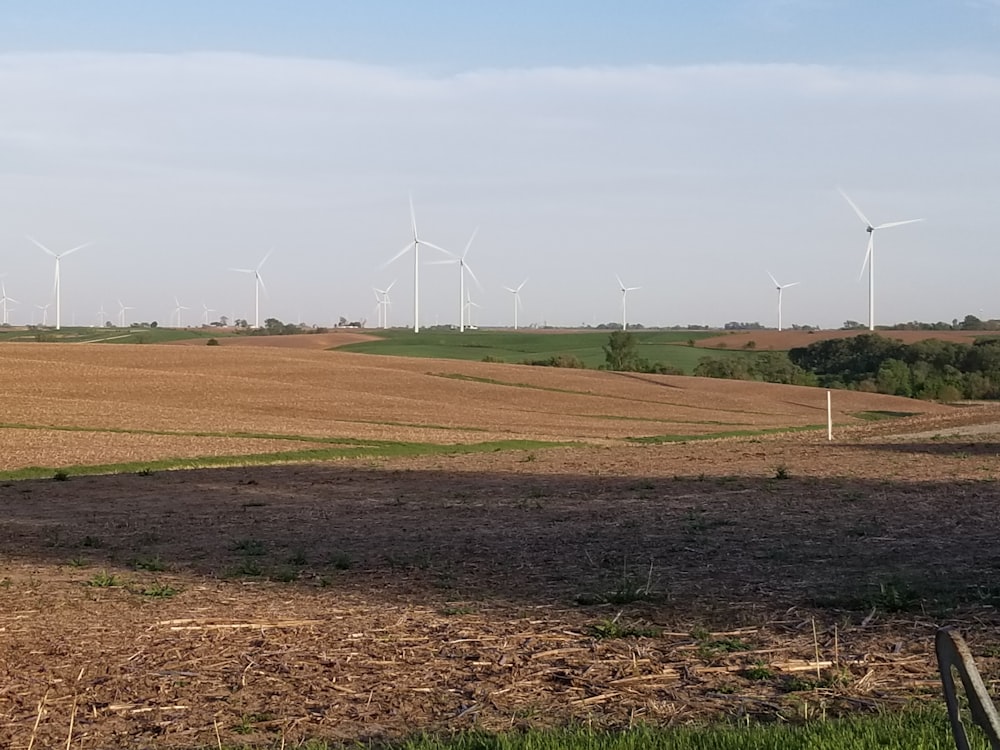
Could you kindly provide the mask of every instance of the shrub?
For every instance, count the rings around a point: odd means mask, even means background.
[[[207,346],[218,346],[219,344],[218,340],[214,338],[209,338],[206,343]]]

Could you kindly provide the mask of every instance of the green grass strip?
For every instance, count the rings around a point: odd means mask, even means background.
[[[5,481],[53,477],[57,474],[71,476],[131,473],[148,471],[270,465],[285,463],[304,463],[347,459],[413,457],[437,455],[461,455],[478,453],[563,447],[573,444],[567,443],[525,440],[506,440],[466,444],[395,443],[382,441],[347,447],[337,447],[240,455],[212,456],[107,464],[32,467],[0,472],[0,479]]]
[[[955,746],[943,708],[929,708],[841,719],[743,724],[722,723],[704,726],[687,726],[668,728],[642,726],[622,731],[598,731],[585,728],[515,731],[507,733],[466,732],[448,735],[422,735],[398,742],[371,741],[346,744],[311,741],[295,746],[303,750],[343,750],[350,747],[359,750],[875,750],[954,750]],[[976,750],[989,750],[986,742],[974,728],[970,733],[971,746]],[[228,746],[228,750],[260,750],[265,746],[255,745]]]

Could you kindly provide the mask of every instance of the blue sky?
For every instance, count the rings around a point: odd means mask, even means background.
[[[376,316],[373,289],[395,281],[390,323],[412,323],[412,265],[407,257],[383,268],[409,237],[408,193],[414,197],[421,235],[458,253],[479,226],[468,260],[482,286],[472,285],[476,322],[491,326],[511,322],[510,287],[526,277],[520,322],[571,325],[620,319],[616,273],[630,286],[629,319],[651,325],[755,320],[775,325],[775,295],[766,273],[802,284],[785,292],[784,321],[832,326],[867,318],[867,286],[860,279],[865,229],[836,190],[842,185],[875,223],[922,216],[928,221],[877,234],[876,319],[880,322],[950,319],[971,313],[1000,318],[996,289],[1000,271],[1000,2],[985,0],[870,3],[802,0],[690,3],[504,2],[20,2],[0,2],[0,267],[15,323],[36,321],[52,298],[51,261],[24,238],[29,233],[58,252],[91,239],[95,244],[62,261],[63,322],[93,322],[101,306],[111,318],[123,300],[132,319],[167,322],[178,298],[193,323],[206,305],[223,315],[253,318],[253,286],[230,268],[254,266],[269,251],[261,316],[320,323]],[[458,322],[457,267],[421,266],[422,324]]]

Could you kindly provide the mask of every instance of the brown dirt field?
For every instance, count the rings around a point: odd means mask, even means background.
[[[24,424],[157,425],[178,430],[268,428],[336,437],[350,425],[366,436],[372,424],[339,422],[339,413],[379,412],[378,399],[390,399],[402,421],[434,426],[447,419],[526,433],[586,437],[599,413],[608,433],[570,447],[456,455],[0,482],[0,747],[61,747],[73,722],[74,747],[187,748],[249,743],[401,736],[418,730],[505,729],[583,722],[616,728],[640,721],[666,726],[716,716],[800,719],[804,710],[850,713],[940,698],[931,647],[935,626],[955,622],[969,638],[989,685],[1000,676],[996,535],[1000,441],[996,435],[936,437],[957,426],[1000,422],[996,407],[945,408],[857,393],[850,409],[925,410],[924,416],[879,422],[844,421],[831,445],[817,432],[655,445],[624,443],[637,418],[667,419],[713,408],[726,424],[738,421],[737,408],[758,408],[748,421],[771,425],[779,405],[791,423],[815,421],[812,393],[680,378],[635,379],[494,365],[354,357],[333,352],[203,348],[4,346],[3,408]],[[447,366],[457,373],[564,388],[569,394],[428,376]],[[81,444],[62,444],[66,464],[88,461],[87,441],[116,434],[94,429]],[[382,424],[378,429],[410,441],[442,431]],[[60,436],[77,433],[5,427],[0,434]],[[744,670],[760,664],[773,671],[757,680]],[[582,411],[559,420],[551,415],[569,405]],[[490,387],[506,394],[480,407]]]
[[[220,346],[241,346],[312,349],[326,349],[379,339],[377,335],[337,329],[327,333],[283,335],[279,336],[224,336],[217,339]],[[167,344],[173,346],[205,346],[205,339],[183,339]]]
[[[755,350],[786,350],[796,347],[803,347],[820,340],[851,337],[871,333],[867,330],[833,330],[808,332],[799,330],[788,330],[779,332],[775,330],[730,332],[696,341],[696,346],[707,348],[741,349],[750,341],[755,342]],[[908,344],[930,339],[949,341],[970,344],[977,338],[996,334],[988,331],[900,331],[879,330],[875,332],[879,335],[901,341]]]

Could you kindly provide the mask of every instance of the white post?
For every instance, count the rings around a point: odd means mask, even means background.
[[[832,441],[833,437],[832,428],[832,406],[831,391],[827,389],[827,413],[828,441]]]

